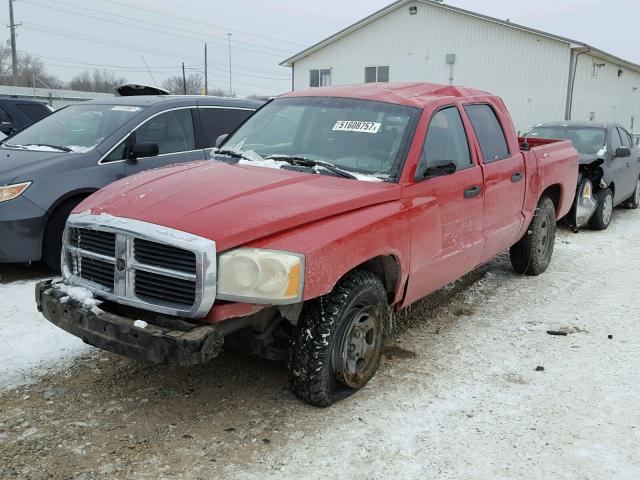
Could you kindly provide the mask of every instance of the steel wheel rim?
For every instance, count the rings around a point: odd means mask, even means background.
[[[358,388],[364,385],[373,375],[377,367],[378,360],[382,345],[381,321],[377,318],[378,313],[373,306],[356,307],[350,315],[340,343],[334,351],[333,358],[333,369],[338,381],[351,388]]]
[[[604,200],[603,205],[602,215],[604,224],[608,224],[610,222],[612,215],[613,208],[611,195],[607,195]]]
[[[540,237],[537,248],[538,252],[542,257],[546,256],[551,246],[552,242],[552,222],[550,216],[546,215],[543,220],[541,226],[542,234]]]

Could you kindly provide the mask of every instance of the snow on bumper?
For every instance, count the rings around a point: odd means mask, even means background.
[[[163,364],[193,365],[206,363],[217,356],[221,350],[224,340],[219,330],[213,325],[202,326],[175,319],[160,317],[152,324],[95,309],[91,303],[77,301],[74,297],[70,297],[64,289],[56,288],[51,280],[36,284],[36,301],[39,309],[47,320],[89,344],[131,358],[151,363]]]

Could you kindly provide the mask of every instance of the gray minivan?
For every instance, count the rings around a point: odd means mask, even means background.
[[[174,163],[206,159],[206,150],[214,146],[218,136],[231,132],[258,108],[263,102],[202,96],[144,95],[95,100],[69,106],[55,112],[0,143],[0,263],[25,263],[42,260],[50,267],[58,269],[62,234],[68,215],[81,200],[109,183],[138,172]]]

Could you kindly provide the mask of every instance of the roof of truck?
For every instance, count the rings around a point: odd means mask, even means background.
[[[288,93],[281,96],[286,98],[311,96],[318,97],[337,97],[370,100],[420,107],[437,98],[452,97],[463,97],[492,96],[488,92],[464,87],[443,85],[428,83],[366,83],[368,84],[347,85],[315,88],[307,90]]]

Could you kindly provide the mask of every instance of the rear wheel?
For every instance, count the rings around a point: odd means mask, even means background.
[[[596,193],[597,205],[596,209],[588,224],[591,229],[598,230],[606,230],[610,224],[613,212],[613,193],[609,188],[605,188]]]
[[[544,272],[547,268],[551,260],[555,243],[556,225],[556,212],[555,207],[551,199],[547,197],[542,197],[539,202],[533,217],[525,235],[521,240],[511,247],[510,252],[510,257],[513,268],[517,273],[531,275],[538,275]]]
[[[61,267],[60,262],[61,258],[62,238],[66,222],[71,212],[83,199],[73,198],[66,201],[59,205],[50,217],[46,228],[43,240],[43,244],[42,261],[50,268],[59,272]]]
[[[636,186],[634,191],[631,197],[627,200],[626,205],[627,208],[633,209],[637,209],[640,204],[640,178],[636,181]]]
[[[388,315],[386,292],[379,278],[368,272],[356,269],[341,280],[331,293],[306,303],[304,307],[290,345],[289,374],[291,388],[298,398],[313,405],[326,407],[364,387],[377,371],[382,351],[385,320]]]

